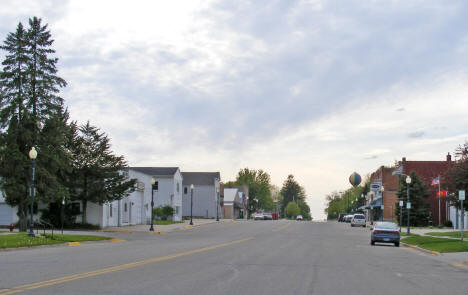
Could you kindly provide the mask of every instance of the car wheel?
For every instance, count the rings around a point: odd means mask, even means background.
[[[400,245],[399,241],[398,243],[397,241],[395,244],[395,247],[399,247]]]
[[[371,245],[374,246],[375,245],[375,241],[372,241],[371,239]]]

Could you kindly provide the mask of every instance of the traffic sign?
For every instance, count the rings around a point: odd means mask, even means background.
[[[408,209],[412,208],[411,207],[411,203],[409,202],[407,202],[406,207]]]
[[[402,207],[403,207],[403,201],[399,201],[399,206]]]
[[[385,209],[384,208],[384,205],[381,205],[381,210]]]
[[[459,200],[465,200],[465,191],[464,190],[460,190],[459,193]]]

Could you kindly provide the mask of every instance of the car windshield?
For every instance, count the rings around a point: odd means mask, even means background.
[[[378,229],[398,229],[398,228],[397,224],[389,222],[377,222],[375,228]]]
[[[354,219],[365,219],[364,215],[356,215],[355,214]]]

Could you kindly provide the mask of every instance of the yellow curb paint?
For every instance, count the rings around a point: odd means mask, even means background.
[[[124,242],[125,240],[114,238],[109,241],[111,242]]]
[[[193,227],[194,226],[188,225],[184,227],[187,229],[192,229]]]
[[[60,284],[72,281],[114,272],[127,269],[168,260],[189,255],[208,251],[220,248],[245,242],[253,239],[253,236],[248,238],[242,239],[216,245],[178,253],[174,254],[131,263],[116,266],[73,275],[67,276],[45,281],[22,285],[8,289],[3,289],[0,291],[0,295],[9,295],[36,289]]]
[[[432,251],[431,254],[434,255],[438,255],[441,253],[434,251]]]
[[[122,233],[131,234],[132,232],[133,231],[117,230],[100,230],[97,232],[103,232],[118,233]]]
[[[80,244],[80,242],[68,242],[68,246],[79,246]]]

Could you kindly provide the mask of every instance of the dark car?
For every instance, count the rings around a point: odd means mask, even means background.
[[[349,214],[345,213],[340,213],[338,217],[338,222],[344,222],[344,217]]]
[[[372,230],[371,235],[371,245],[375,245],[375,242],[390,243],[394,243],[397,248],[400,244],[400,234],[398,225],[392,222],[376,222]]]

